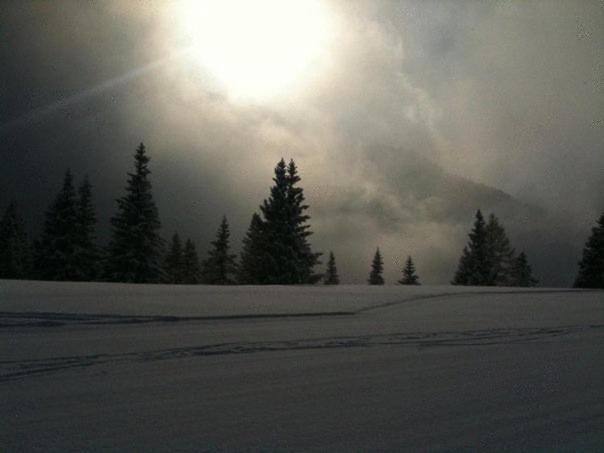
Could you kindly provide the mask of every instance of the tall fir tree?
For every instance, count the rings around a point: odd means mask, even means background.
[[[230,253],[229,236],[230,238],[229,226],[226,217],[223,218],[217,232],[216,239],[211,243],[212,247],[208,254],[208,258],[202,263],[202,274],[203,282],[207,284],[222,285],[235,284],[235,276],[237,271],[236,260],[236,255]]]
[[[183,277],[184,272],[183,252],[181,242],[178,233],[174,233],[169,248],[168,252],[165,257],[163,265],[163,279],[164,283],[177,284],[183,283],[184,278]]]
[[[369,275],[368,283],[371,285],[384,285],[384,280],[382,275],[384,267],[383,266],[383,260],[379,248],[377,248],[372,262],[372,266],[371,271]]]
[[[416,268],[410,255],[407,259],[405,265],[402,271],[403,276],[401,280],[398,281],[399,284],[406,285],[420,285],[419,277],[416,273]]]
[[[87,176],[86,176],[78,191],[77,210],[77,227],[78,231],[75,252],[75,258],[78,275],[78,280],[91,281],[98,277],[100,270],[99,262],[100,256],[99,250],[96,244],[95,232],[96,222],[97,221],[94,207],[92,201],[92,186]]]
[[[267,284],[267,274],[265,262],[266,246],[265,242],[264,223],[258,214],[254,212],[247,233],[243,240],[243,244],[238,268],[237,281],[241,284]]]
[[[304,202],[303,188],[296,186],[300,181],[296,165],[292,159],[287,166],[282,158],[275,168],[274,184],[271,188],[269,198],[265,200],[261,208],[263,216],[263,229],[265,249],[263,256],[266,267],[265,283],[276,284],[293,284],[316,283],[322,276],[313,272],[314,266],[320,263],[319,258],[321,254],[312,252],[308,237],[312,234],[308,223],[309,217],[305,212],[309,207]]]
[[[46,280],[59,280],[66,281],[81,280],[77,255],[77,245],[80,237],[77,200],[71,173],[68,169],[64,177],[62,188],[46,213],[44,229],[40,239],[35,244],[35,271],[38,278]]]
[[[339,278],[337,271],[334,253],[330,250],[329,258],[327,264],[326,272],[324,276],[324,285],[337,285],[340,283]]]
[[[512,270],[514,263],[514,250],[511,246],[505,230],[497,218],[494,214],[490,214],[486,227],[486,248],[487,254],[485,278],[487,279],[481,283],[488,286],[506,286],[511,285],[512,279]]]
[[[581,260],[579,263],[579,271],[574,283],[574,287],[581,288],[604,288],[604,213],[602,213],[591,233],[584,247]]]
[[[5,211],[0,223],[0,278],[7,279],[24,279],[30,277],[31,267],[31,251],[28,242],[23,220],[18,213],[15,202],[11,201]]]
[[[532,269],[528,262],[527,255],[522,251],[518,256],[513,259],[510,275],[510,278],[507,283],[509,286],[528,287],[535,286],[538,282],[537,278],[533,278]]]
[[[161,280],[162,272],[160,261],[163,241],[159,233],[160,227],[158,211],[152,196],[152,187],[149,178],[150,171],[148,168],[149,158],[146,154],[145,146],[141,143],[135,152],[135,168],[134,173],[129,173],[125,195],[117,200],[118,208],[117,214],[111,218],[112,230],[112,237],[108,247],[105,274],[106,278],[111,281],[139,283],[155,283]]]
[[[464,248],[463,253],[459,261],[458,268],[452,282],[453,285],[484,285],[488,284],[489,278],[489,255],[487,241],[487,233],[486,224],[479,208],[476,213],[475,220],[472,231],[470,232],[468,245]]]
[[[187,239],[183,252],[182,273],[182,283],[191,285],[192,284],[199,284],[201,280],[201,269],[199,260],[195,245],[190,239]]]

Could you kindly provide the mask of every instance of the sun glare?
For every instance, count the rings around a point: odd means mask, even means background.
[[[228,93],[232,98],[261,99],[287,94],[296,84],[301,83],[311,70],[316,67],[325,53],[329,34],[328,16],[324,4],[316,0],[183,0],[180,7],[186,34],[191,43],[191,53],[194,59],[205,68]]]

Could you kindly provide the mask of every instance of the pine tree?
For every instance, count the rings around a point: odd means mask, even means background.
[[[168,252],[165,257],[163,265],[163,280],[165,283],[178,284],[183,282],[184,266],[183,252],[179,235],[174,233]]]
[[[265,242],[264,223],[258,214],[254,212],[247,233],[243,240],[243,245],[240,257],[240,261],[238,269],[237,280],[239,284],[264,284],[268,283],[266,276],[268,273],[265,268],[265,256],[267,248]]]
[[[183,255],[182,278],[182,283],[187,284],[198,284],[201,280],[201,273],[199,260],[194,243],[188,238],[185,244]]]
[[[469,235],[470,240],[464,250],[459,262],[457,271],[452,282],[453,285],[484,285],[488,284],[489,278],[489,254],[487,242],[487,230],[483,215],[479,209],[476,214],[473,228]]]
[[[371,285],[384,285],[384,280],[382,275],[383,271],[383,260],[379,248],[377,248],[372,262],[372,268],[369,276],[368,283]]]
[[[107,262],[105,272],[106,278],[112,281],[140,283],[154,283],[159,281],[162,274],[160,260],[163,241],[159,235],[160,223],[156,206],[153,200],[149,178],[150,171],[148,167],[149,160],[144,146],[141,142],[135,153],[135,173],[128,173],[126,193],[123,197],[117,200],[118,206],[118,213],[111,218],[112,230],[112,238],[109,244]]]
[[[512,276],[512,269],[514,262],[514,252],[504,229],[494,214],[490,214],[488,222],[486,226],[486,248],[487,252],[486,269],[486,279],[482,284],[489,286],[506,286],[511,284]]]
[[[303,213],[309,208],[304,203],[303,189],[296,186],[300,179],[293,159],[287,166],[282,158],[275,168],[274,185],[271,189],[269,198],[261,205],[261,210],[264,217],[263,228],[265,251],[264,256],[266,268],[265,283],[276,284],[293,284],[316,283],[322,276],[313,272],[313,267],[319,263],[320,253],[313,253],[307,238],[312,234],[308,224],[309,216]]]
[[[334,256],[333,252],[330,252],[325,275],[324,276],[324,284],[329,285],[335,285],[339,284],[339,277],[337,271],[335,260],[335,256]]]
[[[7,207],[0,223],[0,278],[9,279],[24,279],[29,277],[31,269],[31,263],[30,248],[28,243],[23,220],[18,214],[16,204],[11,201]]]
[[[406,263],[402,271],[403,277],[399,282],[400,284],[405,285],[420,285],[419,278],[416,273],[415,266],[412,260],[411,256],[408,256]]]
[[[65,175],[62,187],[46,214],[44,230],[40,239],[35,246],[35,261],[36,273],[39,278],[47,280],[55,280],[72,281],[81,279],[76,251],[79,238],[78,211],[76,195],[73,184],[73,178],[69,169]]]
[[[92,187],[87,176],[78,190],[79,197],[77,201],[77,225],[78,233],[75,252],[75,258],[78,275],[78,280],[89,281],[94,280],[100,272],[99,265],[100,254],[95,242],[95,236],[96,216],[92,201]]]
[[[539,281],[532,276],[532,269],[528,262],[526,254],[522,251],[517,257],[513,259],[513,262],[508,283],[509,286],[528,287],[535,286]]]
[[[226,217],[223,217],[222,221],[217,231],[216,240],[211,243],[213,248],[209,252],[208,258],[203,262],[202,269],[203,282],[207,284],[223,285],[234,284],[234,279],[237,269],[235,261],[236,255],[230,253],[229,239],[230,235],[228,223]]]
[[[586,243],[582,254],[582,258],[579,264],[579,270],[575,281],[574,286],[578,288],[604,288],[604,212],[598,220],[596,226],[592,228],[592,232]]]

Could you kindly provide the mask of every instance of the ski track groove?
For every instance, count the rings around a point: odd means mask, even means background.
[[[431,299],[489,295],[525,294],[530,295],[587,292],[595,292],[599,290],[582,290],[569,289],[565,290],[536,290],[528,291],[524,290],[512,291],[448,292],[434,294],[414,296],[395,301],[369,305],[353,310],[343,311],[284,313],[250,314],[219,315],[213,316],[181,316],[159,315],[130,315],[108,314],[87,314],[52,312],[0,312],[0,328],[47,327],[59,327],[77,324],[84,325],[130,324],[205,321],[221,321],[255,319],[269,319],[350,316],[400,305],[408,303]]]
[[[603,329],[604,325],[582,325],[530,328],[501,328],[497,329],[435,332],[413,332],[337,337],[333,337],[279,341],[223,343],[127,353],[101,354],[48,358],[32,360],[0,361],[0,383],[79,368],[97,366],[112,363],[140,363],[221,355],[320,349],[365,348],[384,346],[402,346],[422,348],[435,347],[486,346],[504,344],[523,344],[560,336],[587,333]]]

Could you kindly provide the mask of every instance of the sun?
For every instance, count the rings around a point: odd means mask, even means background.
[[[330,34],[329,14],[324,3],[317,0],[183,0],[179,5],[183,26],[190,44],[191,56],[222,85],[232,98],[243,99],[264,99],[287,94],[318,68],[325,56]]]

